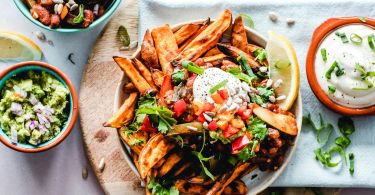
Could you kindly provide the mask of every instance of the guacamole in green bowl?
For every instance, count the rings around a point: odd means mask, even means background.
[[[69,90],[63,80],[50,70],[38,67],[31,70],[16,69],[17,72],[8,75],[9,77],[0,82],[0,125],[1,133],[6,135],[13,144],[29,148],[38,147],[50,143],[61,134],[69,120],[71,113],[70,105],[71,95]]]

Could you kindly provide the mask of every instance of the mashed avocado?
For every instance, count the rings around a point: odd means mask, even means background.
[[[47,141],[58,135],[68,118],[68,112],[69,112],[67,99],[70,91],[59,81],[49,73],[30,71],[25,74],[15,75],[11,78],[7,80],[0,93],[0,126],[11,139],[13,143],[23,143],[37,145]]]

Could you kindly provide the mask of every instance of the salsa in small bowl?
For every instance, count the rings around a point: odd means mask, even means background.
[[[56,68],[48,64],[41,62],[36,62],[31,61],[17,64],[9,68],[0,74],[0,141],[9,147],[18,151],[25,152],[39,152],[47,150],[55,146],[64,140],[70,133],[74,125],[78,111],[77,104],[77,96],[73,86],[66,76]]]
[[[353,17],[345,17],[341,18],[332,18],[326,21],[315,30],[307,56],[306,65],[307,77],[312,90],[319,100],[329,108],[339,113],[346,115],[363,115],[375,113],[375,78],[375,20],[371,18]]]

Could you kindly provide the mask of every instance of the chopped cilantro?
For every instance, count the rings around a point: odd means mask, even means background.
[[[152,177],[150,177],[150,182],[147,186],[148,189],[151,190],[151,193],[157,195],[178,195],[179,193],[179,192],[175,186],[173,186],[170,188],[169,189],[161,185],[160,183],[156,182],[154,178]]]
[[[172,76],[172,80],[175,86],[176,85],[177,85],[184,81],[185,77],[184,71],[180,70],[176,68],[173,73]]]

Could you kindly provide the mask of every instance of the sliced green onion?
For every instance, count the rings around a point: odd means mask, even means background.
[[[349,171],[352,176],[354,173],[354,161],[355,157],[353,153],[351,153],[347,156],[349,156]]]
[[[78,24],[82,22],[83,22],[84,18],[84,6],[82,3],[79,7],[79,14],[73,19],[73,23]]]
[[[375,76],[375,71],[369,71],[371,72],[367,72],[367,76]]]
[[[190,61],[185,61],[182,63],[182,67],[190,72],[192,72],[198,74],[203,74],[204,72],[204,68],[200,67],[192,62]]]
[[[347,38],[346,34],[345,33],[337,32],[339,31],[335,32],[335,35],[341,38],[341,41],[344,43],[348,43],[349,41]]]
[[[366,19],[363,17],[358,17],[359,20],[364,23],[366,22]]]
[[[345,116],[338,118],[338,124],[337,124],[340,131],[344,136],[348,136],[355,132],[355,130],[354,121],[349,117]]]
[[[328,92],[331,94],[335,93],[336,89],[334,86],[329,85],[328,88]]]
[[[335,140],[335,142],[337,145],[343,147],[341,148],[345,148],[350,145],[351,141],[348,137],[342,136],[341,137],[337,137]]]
[[[368,86],[369,89],[373,87],[374,86],[372,82],[370,80],[366,79],[364,81]]]
[[[355,67],[355,71],[356,69],[360,74],[362,79],[366,79],[365,78],[367,75],[367,73],[363,66],[358,63],[356,63]]]
[[[328,150],[328,151],[324,153],[328,155],[326,156],[329,156],[329,158],[327,158],[327,166],[332,167],[334,167],[338,165],[338,163],[343,162],[344,162],[346,166],[347,163],[346,158],[346,153],[344,149],[342,147],[338,146],[334,146]],[[341,160],[335,163],[332,163],[330,162],[332,154],[333,153],[336,152],[340,154]],[[333,166],[330,166],[331,165]]]
[[[375,35],[373,34],[369,36],[368,37],[368,42],[369,46],[372,50],[373,51],[375,52],[375,43],[374,45]]]
[[[228,80],[226,79],[224,80],[213,87],[209,90],[211,94],[215,93],[216,91],[225,86],[228,82]]]
[[[327,61],[327,57],[326,50],[327,49],[323,48],[320,50],[322,57],[323,61],[326,62]]]
[[[337,69],[335,73],[336,76],[339,77],[345,74],[345,73],[344,69],[337,65]]]
[[[357,45],[360,45],[362,42],[362,37],[355,33],[352,33],[350,36],[350,38],[351,42],[352,42]]]
[[[255,78],[257,77],[253,72],[246,58],[243,53],[240,53],[240,56],[238,56],[237,60],[241,66],[246,72],[250,77],[255,77]]]
[[[254,29],[254,22],[250,15],[243,13],[238,14],[242,17],[242,19],[246,20],[249,25],[250,28]]]
[[[332,65],[330,67],[325,74],[325,76],[327,79],[331,79],[331,74],[337,66],[338,64],[335,60]]]

